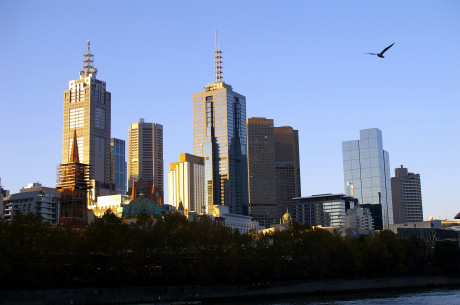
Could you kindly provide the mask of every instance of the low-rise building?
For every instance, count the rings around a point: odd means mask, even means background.
[[[88,206],[88,209],[93,210],[95,217],[102,217],[109,209],[119,217],[121,217],[122,212],[124,207],[130,202],[131,196],[118,194],[119,195],[113,195],[101,196],[97,197],[97,201],[95,203]]]
[[[59,220],[59,206],[58,202],[60,194],[57,189],[49,187],[44,187],[39,183],[29,183],[27,187],[22,188],[19,193],[11,194],[4,199],[3,208],[3,215],[4,219],[12,221],[18,213],[25,215],[32,213],[33,214],[42,216],[45,221],[55,225]]]
[[[236,229],[242,234],[247,233],[251,231],[257,231],[263,229],[258,222],[252,220],[252,217],[238,214],[231,214],[229,211],[229,206],[219,205],[214,205],[210,207],[210,214],[211,218],[213,218],[215,222],[229,228]]]
[[[346,214],[348,209],[353,208],[357,205],[359,199],[342,194],[319,194],[306,197],[293,198],[294,203],[290,209],[293,219],[303,224],[310,224],[311,226],[332,227],[344,227],[346,224]]]

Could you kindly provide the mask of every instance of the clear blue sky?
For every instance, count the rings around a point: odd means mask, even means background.
[[[29,182],[38,181],[47,186],[55,186],[56,166],[61,160],[63,92],[68,89],[68,82],[79,77],[86,40],[90,40],[99,79],[106,81],[108,90],[112,92],[112,137],[128,140],[128,126],[141,118],[164,125],[165,182],[170,163],[178,160],[180,152],[192,152],[192,96],[213,80],[214,29],[221,31],[224,80],[247,98],[247,117],[262,116],[274,119],[276,126],[290,125],[299,130],[302,194],[344,193],[341,141],[359,139],[359,129],[378,127],[383,131],[384,150],[389,151],[392,172],[402,164],[412,172],[421,173],[424,215],[452,219],[460,210],[460,118],[460,1],[326,1],[33,1],[1,0],[0,5],[0,175],[4,187],[15,193]],[[395,41],[384,59],[362,53],[379,51]]]

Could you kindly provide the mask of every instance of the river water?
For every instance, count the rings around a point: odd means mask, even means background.
[[[460,305],[460,288],[445,289],[417,290],[411,291],[391,291],[368,293],[370,292],[340,295],[318,296],[292,297],[294,298],[278,297],[276,299],[243,301],[231,302],[234,305],[317,305],[321,304],[334,305],[355,305],[370,304],[375,305],[386,304],[403,304],[426,305],[430,304],[441,305]],[[224,304],[230,304],[218,302],[213,305]]]

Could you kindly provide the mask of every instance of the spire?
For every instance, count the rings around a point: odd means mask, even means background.
[[[222,74],[222,55],[220,38],[220,34],[216,30],[215,33],[215,49],[216,47],[214,59],[215,57],[215,82],[222,82],[223,78]]]
[[[84,76],[88,76],[91,73],[95,75],[97,73],[97,69],[93,67],[94,57],[94,55],[90,53],[90,42],[88,39],[87,44],[87,51],[84,55],[83,53],[83,69],[84,70],[80,71],[80,75]]]
[[[79,159],[78,148],[77,138],[76,129],[74,129],[74,133],[73,140],[72,148],[70,158],[70,163],[79,163]]]
[[[135,184],[135,180],[133,177],[133,183],[131,195],[131,200],[134,200],[136,197],[136,191]]]

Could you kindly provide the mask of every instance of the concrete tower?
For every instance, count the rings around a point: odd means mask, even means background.
[[[79,159],[81,163],[89,165],[89,179],[97,181],[94,185],[110,189],[111,177],[111,149],[110,145],[111,133],[111,93],[106,90],[106,82],[96,79],[97,69],[93,67],[93,54],[90,53],[90,43],[88,40],[87,45],[87,51],[83,56],[83,69],[80,73],[80,79],[69,81],[69,90],[64,92],[63,132],[62,155],[62,163],[69,163],[71,159],[72,146],[74,131],[78,134],[77,141],[78,145]],[[99,194],[98,189],[95,194]]]
[[[139,190],[143,188],[144,193],[154,192],[152,199],[163,201],[163,125],[154,123],[147,123],[141,118],[138,123],[131,124],[129,129],[128,150],[128,186],[131,188],[134,182],[142,181],[142,187],[135,187]]]

